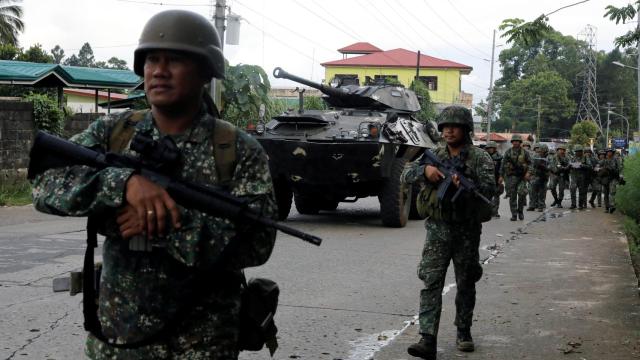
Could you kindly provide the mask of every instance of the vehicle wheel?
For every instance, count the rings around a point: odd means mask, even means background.
[[[424,185],[418,184],[413,184],[412,188],[411,205],[409,215],[409,219],[412,220],[423,220],[427,217],[425,216],[421,216],[418,211],[417,206],[417,199],[421,190],[422,189]]]
[[[318,214],[320,209],[317,203],[313,197],[295,194],[294,196],[295,204],[297,210],[300,214],[309,215],[313,215]]]
[[[402,183],[400,178],[406,163],[406,159],[395,159],[392,167],[390,177],[384,183],[381,191],[379,195],[380,209],[380,213],[383,225],[390,227],[404,227],[408,220],[411,204],[412,194],[412,187]]]
[[[278,220],[281,221],[285,220],[287,218],[291,208],[292,202],[293,193],[291,188],[287,182],[283,180],[278,180],[274,182],[274,192],[276,201],[278,208]]]
[[[336,210],[340,202],[332,199],[318,199],[317,203],[318,205],[319,210],[329,211],[333,211]]]

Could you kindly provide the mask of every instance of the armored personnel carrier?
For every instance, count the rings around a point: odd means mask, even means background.
[[[293,201],[300,214],[316,214],[320,211],[335,210],[340,202],[354,202],[358,199],[371,196],[379,197],[381,222],[388,227],[404,227],[410,215],[417,218],[414,201],[417,191],[401,183],[400,177],[406,163],[415,159],[426,149],[435,147],[438,135],[433,124],[419,122],[414,116],[420,109],[418,99],[413,91],[397,85],[377,85],[367,86],[349,85],[332,87],[310,81],[288,73],[276,67],[273,72],[274,77],[288,79],[320,90],[330,110],[304,110],[302,94],[299,109],[285,112],[256,127],[255,135],[268,154],[281,220],[287,217]]]

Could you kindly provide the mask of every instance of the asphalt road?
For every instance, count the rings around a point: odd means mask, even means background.
[[[275,359],[332,359],[352,360],[408,358],[404,349],[415,336],[415,327],[412,323],[417,312],[418,296],[421,285],[415,274],[425,235],[423,221],[412,221],[403,229],[383,228],[379,221],[377,199],[370,198],[351,204],[341,204],[337,211],[313,216],[302,216],[293,211],[287,224],[323,238],[323,246],[317,247],[280,233],[272,259],[264,266],[248,270],[248,275],[268,277],[278,282],[281,288],[280,305],[276,316],[280,346]],[[85,334],[82,328],[81,298],[51,291],[51,280],[81,266],[84,247],[83,219],[58,218],[36,213],[31,207],[13,208],[0,208],[0,340],[0,359],[81,359]],[[522,236],[524,225],[541,214],[528,212],[524,222],[510,222],[506,216],[485,224],[481,247],[481,258],[487,261],[485,278],[492,276],[491,265],[510,249],[518,249],[518,242],[507,240]],[[443,311],[453,312],[454,276],[449,270]],[[241,359],[270,359],[267,350],[241,354]],[[443,316],[442,328],[452,329],[450,317]],[[538,276],[545,278],[544,267],[540,267]],[[506,215],[506,205],[503,200],[501,212]]]

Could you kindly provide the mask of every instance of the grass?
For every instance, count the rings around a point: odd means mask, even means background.
[[[29,204],[32,202],[31,193],[31,184],[25,179],[9,180],[3,179],[2,183],[0,183],[0,206],[17,206]]]

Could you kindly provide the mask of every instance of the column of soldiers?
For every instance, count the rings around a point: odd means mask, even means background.
[[[485,148],[494,161],[499,194],[494,197],[494,217],[498,217],[500,186],[505,182],[506,198],[510,199],[511,221],[524,220],[523,208],[527,205],[526,195],[530,196],[527,211],[543,211],[546,207],[546,194],[549,189],[554,200],[550,206],[561,208],[565,190],[569,187],[571,204],[570,209],[583,209],[587,208],[588,191],[591,190],[591,197],[588,201],[592,208],[601,207],[604,196],[605,213],[613,213],[615,209],[615,194],[622,170],[622,160],[613,148],[597,151],[597,158],[591,149],[575,144],[572,156],[567,154],[567,147],[563,144],[558,145],[554,151],[550,151],[546,144],[534,144],[532,151],[530,142],[522,140],[521,135],[515,134],[511,140],[512,146],[501,156],[498,152],[496,142],[488,142]]]

